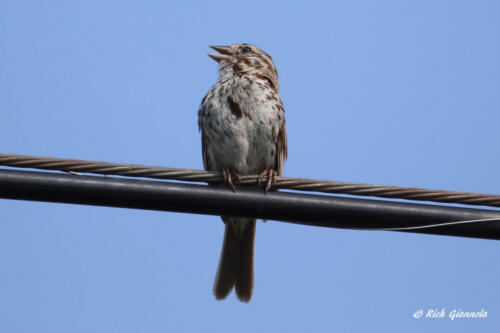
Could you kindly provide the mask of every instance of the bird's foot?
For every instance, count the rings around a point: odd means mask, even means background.
[[[225,168],[221,171],[225,184],[234,192],[236,192],[236,189],[233,183],[233,179],[237,181],[238,182],[240,181],[240,177],[239,174],[233,171],[226,168]]]
[[[265,193],[267,193],[270,189],[274,187],[276,179],[276,177],[278,174],[276,170],[272,169],[269,169],[265,170],[259,174],[258,182],[259,186],[263,186],[261,185],[265,183]],[[267,181],[264,183],[263,181],[267,176]]]

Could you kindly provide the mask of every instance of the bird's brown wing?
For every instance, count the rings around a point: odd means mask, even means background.
[[[203,118],[207,116],[206,115],[209,110],[207,110],[207,106],[205,103],[208,94],[208,92],[202,100],[200,107],[198,111],[198,123],[199,129],[201,133],[202,151],[202,157],[203,161],[204,169],[211,172],[211,168],[208,156],[208,140],[209,140],[205,133],[203,129]]]
[[[211,171],[210,162],[208,157],[207,148],[207,141],[208,139],[204,133],[202,129],[201,131],[202,150],[202,157],[203,161],[204,169],[208,171]]]
[[[281,120],[281,124],[277,135],[276,148],[277,153],[276,156],[276,170],[279,176],[283,176],[284,163],[287,157],[287,143],[286,124],[284,114],[284,109],[281,100],[279,105],[281,108],[282,113]]]

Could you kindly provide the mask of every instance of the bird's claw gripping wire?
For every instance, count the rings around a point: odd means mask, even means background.
[[[233,178],[238,182],[240,181],[240,177],[238,173],[235,172],[225,168],[221,171],[225,184],[229,187],[230,187],[233,192],[236,192],[236,189],[234,185],[232,180]]]
[[[259,174],[258,183],[259,186],[262,186],[263,182],[263,179],[267,177],[267,181],[265,184],[265,193],[266,193],[273,188],[274,188],[275,183],[277,174],[276,170],[272,169],[268,169],[266,170],[265,170]]]

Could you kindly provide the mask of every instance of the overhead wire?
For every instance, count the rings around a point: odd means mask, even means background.
[[[276,177],[274,184],[274,189],[285,189],[299,191],[306,191],[387,198],[421,201],[425,201],[496,207],[500,207],[500,195],[419,188],[383,185],[378,185],[330,180],[319,180],[304,178]],[[21,168],[30,168],[61,171],[75,173],[81,172],[94,174],[161,179],[167,179],[181,181],[212,183],[222,183],[224,179],[219,172],[206,171],[190,169],[140,165],[134,164],[89,161],[73,159],[67,159],[48,157],[39,157],[11,154],[0,154],[0,166],[5,166]],[[240,175],[239,179],[233,183],[237,185],[259,185],[259,175]]]

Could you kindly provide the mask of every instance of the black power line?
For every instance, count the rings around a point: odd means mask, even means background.
[[[306,191],[376,197],[422,201],[428,201],[444,203],[453,203],[469,205],[500,207],[500,195],[430,189],[384,185],[378,185],[328,180],[321,180],[302,178],[276,177],[273,187],[277,189],[288,189],[300,191]],[[7,166],[19,168],[30,168],[71,172],[80,172],[107,175],[115,175],[133,177],[212,183],[222,183],[224,179],[220,172],[198,170],[179,168],[139,165],[135,164],[88,161],[73,159],[66,159],[50,157],[40,157],[12,154],[0,154],[0,166]],[[240,175],[239,180],[232,180],[239,185],[257,185],[261,179],[258,175]]]
[[[238,188],[235,193],[224,187],[109,177],[85,176],[55,173],[9,170],[0,170],[0,198],[129,208],[204,214],[255,217],[315,226],[373,230],[400,228],[409,228],[453,222],[489,219],[494,220],[419,228],[403,231],[422,233],[494,239],[500,239],[500,211],[385,201],[283,192],[270,192],[265,195],[261,189]]]

